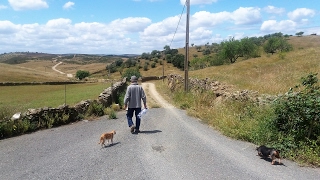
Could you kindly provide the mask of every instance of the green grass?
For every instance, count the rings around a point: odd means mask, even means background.
[[[30,108],[55,107],[62,105],[66,102],[67,105],[72,106],[78,103],[82,100],[93,99],[91,100],[97,99],[99,95],[102,91],[110,86],[110,84],[102,83],[88,83],[84,84],[60,85],[46,85],[24,86],[0,86],[0,110],[2,113],[6,111],[11,113],[23,112]]]

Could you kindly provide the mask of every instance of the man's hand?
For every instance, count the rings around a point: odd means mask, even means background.
[[[124,109],[127,110],[127,105],[126,106],[125,104]]]

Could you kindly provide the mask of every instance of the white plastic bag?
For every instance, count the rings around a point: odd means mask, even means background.
[[[147,113],[147,109],[143,109],[138,115],[139,119],[140,118]]]

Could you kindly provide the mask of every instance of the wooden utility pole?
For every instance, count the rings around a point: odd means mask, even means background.
[[[184,87],[186,93],[188,90],[188,73],[189,51],[189,22],[190,6],[190,0],[186,0],[187,11],[186,22],[186,36],[185,53],[184,69],[185,73],[184,84],[185,86]]]

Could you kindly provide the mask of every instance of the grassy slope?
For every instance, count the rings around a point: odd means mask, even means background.
[[[245,60],[239,60],[235,63],[230,65],[216,66],[194,71],[189,71],[189,77],[205,78],[209,78],[234,85],[237,89],[248,89],[257,91],[261,93],[272,94],[276,94],[285,92],[290,88],[299,83],[300,78],[307,75],[308,73],[312,72],[316,73],[320,71],[320,48],[320,36],[305,36],[303,37],[290,37],[289,41],[294,47],[294,51],[285,53],[280,57],[278,53],[273,55],[262,53],[262,57]],[[185,72],[171,68],[165,68],[165,75],[174,72],[183,76]],[[202,53],[196,52],[195,48],[190,48],[190,57],[193,53],[197,53],[200,58]],[[153,70],[149,72],[144,72],[144,75],[152,75]],[[179,49],[179,52],[184,53],[184,49]],[[193,56],[189,58],[192,60]]]

